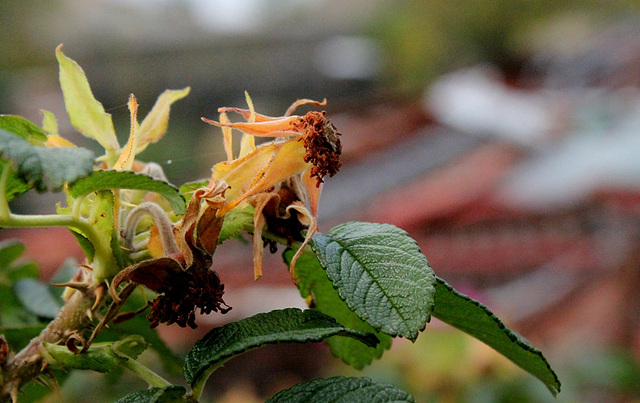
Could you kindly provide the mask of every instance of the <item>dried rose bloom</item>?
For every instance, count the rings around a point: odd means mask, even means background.
[[[336,174],[341,166],[340,155],[342,150],[340,135],[334,126],[326,117],[326,113],[313,111],[302,116],[292,115],[297,107],[306,104],[324,106],[326,101],[320,102],[304,99],[294,102],[282,117],[271,117],[254,112],[251,100],[247,95],[248,109],[223,107],[218,110],[221,114],[219,122],[203,118],[205,122],[222,128],[228,160],[215,165],[212,170],[212,184],[223,180],[229,187],[225,194],[226,201],[218,211],[218,215],[223,215],[235,208],[249,202],[255,206],[254,227],[254,276],[257,280],[262,274],[262,255],[264,246],[261,235],[266,222],[275,218],[288,218],[293,215],[308,229],[306,237],[291,263],[292,277],[297,258],[317,229],[317,208],[324,177]],[[231,129],[239,130],[244,133],[239,157],[233,159]],[[227,111],[241,114],[248,121],[235,123],[228,122]],[[254,136],[275,138],[270,142],[255,146]],[[282,201],[283,189],[289,189],[294,196],[292,200]],[[269,215],[269,210],[278,213]],[[295,237],[292,231],[287,236]]]
[[[212,268],[212,256],[216,249],[219,233],[224,217],[217,217],[216,213],[226,186],[223,185],[209,189],[201,189],[195,192],[190,201],[185,214],[179,222],[173,224],[166,217],[154,210],[161,209],[152,203],[141,205],[130,213],[127,228],[135,228],[142,213],[154,216],[157,231],[153,231],[149,244],[160,243],[161,256],[146,260],[122,270],[114,277],[110,290],[114,300],[119,301],[116,291],[122,282],[131,282],[142,285],[159,294],[151,303],[152,311],[148,318],[152,328],[161,323],[171,324],[175,323],[182,327],[196,328],[195,317],[198,308],[203,315],[212,312],[227,313],[230,309],[223,300],[224,287],[217,274]],[[134,235],[127,233],[127,239]]]

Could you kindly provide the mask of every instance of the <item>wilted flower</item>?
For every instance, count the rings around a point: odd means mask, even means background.
[[[207,189],[199,189],[192,196],[184,216],[175,224],[171,222],[159,206],[154,203],[144,203],[132,210],[127,219],[125,237],[126,244],[129,248],[138,222],[143,215],[152,216],[156,230],[150,235],[149,244],[159,243],[160,256],[135,264],[120,271],[113,279],[110,290],[115,301],[119,300],[116,291],[122,282],[131,282],[142,285],[160,294],[151,302],[152,311],[149,317],[152,328],[161,323],[176,323],[183,327],[188,326],[195,328],[195,314],[198,308],[203,315],[212,312],[226,313],[231,309],[223,301],[224,287],[215,271],[211,269],[212,261],[224,217],[217,217],[216,212],[221,203],[221,196],[227,188],[225,184]]]
[[[228,160],[215,165],[212,170],[212,183],[223,181],[230,187],[225,194],[226,202],[217,212],[220,216],[249,201],[255,206],[254,227],[254,275],[257,280],[262,274],[261,259],[264,247],[262,237],[263,228],[271,211],[278,218],[288,219],[294,213],[299,222],[308,228],[306,237],[291,263],[292,276],[297,258],[317,228],[317,208],[324,176],[334,176],[340,168],[341,140],[335,127],[326,117],[325,112],[312,111],[302,116],[292,115],[298,106],[309,104],[323,107],[327,101],[320,102],[304,99],[294,102],[282,117],[271,117],[254,112],[251,100],[247,94],[248,109],[223,107],[218,110],[220,114],[220,122],[202,118],[205,122],[222,127]],[[244,132],[239,157],[233,160],[231,128]],[[245,118],[246,122],[230,123],[226,112],[237,112]],[[273,141],[256,146],[253,136],[274,137]]]

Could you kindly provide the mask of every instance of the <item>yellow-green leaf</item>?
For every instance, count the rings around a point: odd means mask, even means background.
[[[73,60],[64,55],[61,50],[62,44],[56,50],[56,56],[58,60],[60,69],[60,81],[66,108],[72,125],[85,136],[96,140],[108,151],[117,150],[119,147],[110,113],[106,113],[102,104],[95,99],[85,74],[81,67]]]
[[[149,143],[155,143],[163,136],[167,129],[171,104],[176,101],[185,97],[189,92],[191,88],[187,87],[181,90],[166,90],[159,96],[153,108],[141,123],[138,134],[139,138],[137,148],[137,153],[143,151]]]
[[[46,110],[41,110],[43,117],[43,122],[42,127],[44,131],[52,135],[58,135],[58,126],[57,121],[54,114],[50,111]]]

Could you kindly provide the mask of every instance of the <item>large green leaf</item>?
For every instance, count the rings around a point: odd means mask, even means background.
[[[353,311],[374,328],[393,336],[402,336],[414,341],[430,318],[435,290],[435,276],[426,259],[413,239],[404,231],[392,225],[360,222],[350,222],[335,227],[326,235],[318,233],[313,236],[311,244],[327,274],[340,296]]]
[[[315,255],[309,252],[305,252],[297,260],[295,273],[298,287],[303,298],[312,298],[311,302],[314,309],[333,317],[341,324],[348,328],[375,334],[380,341],[378,345],[374,347],[369,346],[356,339],[343,337],[332,337],[325,339],[325,343],[329,345],[333,354],[341,359],[346,363],[357,369],[361,369],[370,364],[373,360],[381,357],[384,351],[390,348],[392,343],[392,337],[386,334],[378,332],[365,322],[342,301]],[[295,252],[288,248],[282,255],[288,265]]]
[[[295,385],[289,389],[280,392],[267,401],[269,403],[296,403],[319,402],[345,403],[358,402],[384,403],[389,402],[415,402],[414,398],[409,394],[393,385],[387,384],[377,383],[368,378],[340,377],[333,377],[324,379],[316,379]]]
[[[43,129],[26,119],[20,116],[12,115],[0,115],[0,129],[16,134],[33,145],[43,145],[47,138],[46,134]]]
[[[290,342],[318,342],[328,337],[337,335],[357,338],[363,342],[372,346],[379,341],[371,334],[346,328],[338,323],[331,317],[314,310],[308,310],[302,311],[296,308],[290,308],[260,314],[213,329],[202,339],[197,342],[186,356],[184,370],[186,380],[193,386],[211,373],[215,368],[234,356],[267,344]]]
[[[70,188],[70,195],[75,198],[81,197],[98,190],[119,189],[144,190],[157,193],[163,196],[169,203],[174,210],[176,214],[184,214],[186,208],[184,199],[177,188],[166,182],[151,177],[147,175],[130,171],[102,170],[96,170],[86,177],[75,182]]]
[[[184,387],[175,385],[172,385],[165,388],[155,387],[131,393],[115,402],[118,403],[165,403],[188,402],[197,402],[188,396]]]
[[[56,50],[56,56],[58,60],[60,71],[59,78],[64,97],[65,106],[72,124],[79,132],[88,137],[96,140],[108,151],[118,150],[119,146],[110,114],[106,113],[102,104],[94,98],[90,86],[83,70],[76,62],[63,54],[60,44]]]
[[[457,291],[442,279],[437,278],[435,301],[435,306],[432,315],[444,322],[474,337],[490,346],[522,368],[541,380],[549,389],[554,396],[560,391],[560,381],[541,351],[534,347],[526,340],[511,330],[494,314],[485,306],[479,302]]]
[[[52,190],[60,190],[66,182],[72,183],[79,178],[88,175],[93,169],[93,155],[91,151],[82,148],[70,147],[51,148],[39,146],[34,146],[22,138],[10,132],[0,129],[0,156],[4,159],[12,162],[14,166],[14,171],[19,179],[29,187],[34,187],[39,191]]]

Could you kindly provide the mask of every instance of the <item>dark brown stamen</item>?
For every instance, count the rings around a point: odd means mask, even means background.
[[[306,152],[304,159],[305,162],[311,162],[314,166],[311,171],[311,175],[317,178],[317,187],[323,182],[323,178],[327,175],[332,176],[337,173],[341,165],[340,156],[342,149],[340,138],[340,134],[335,127],[326,117],[326,113],[312,111],[303,116],[296,125],[298,129],[302,129],[304,134],[302,139]]]
[[[211,270],[187,270],[173,275],[165,281],[158,297],[151,302],[152,312],[148,318],[151,323],[149,327],[153,328],[162,323],[170,324],[175,323],[182,327],[196,328],[195,319],[195,312],[199,308],[201,314],[208,314],[212,311],[216,312],[227,313],[231,308],[227,306],[222,298],[224,291],[224,285],[220,283],[217,273]]]

